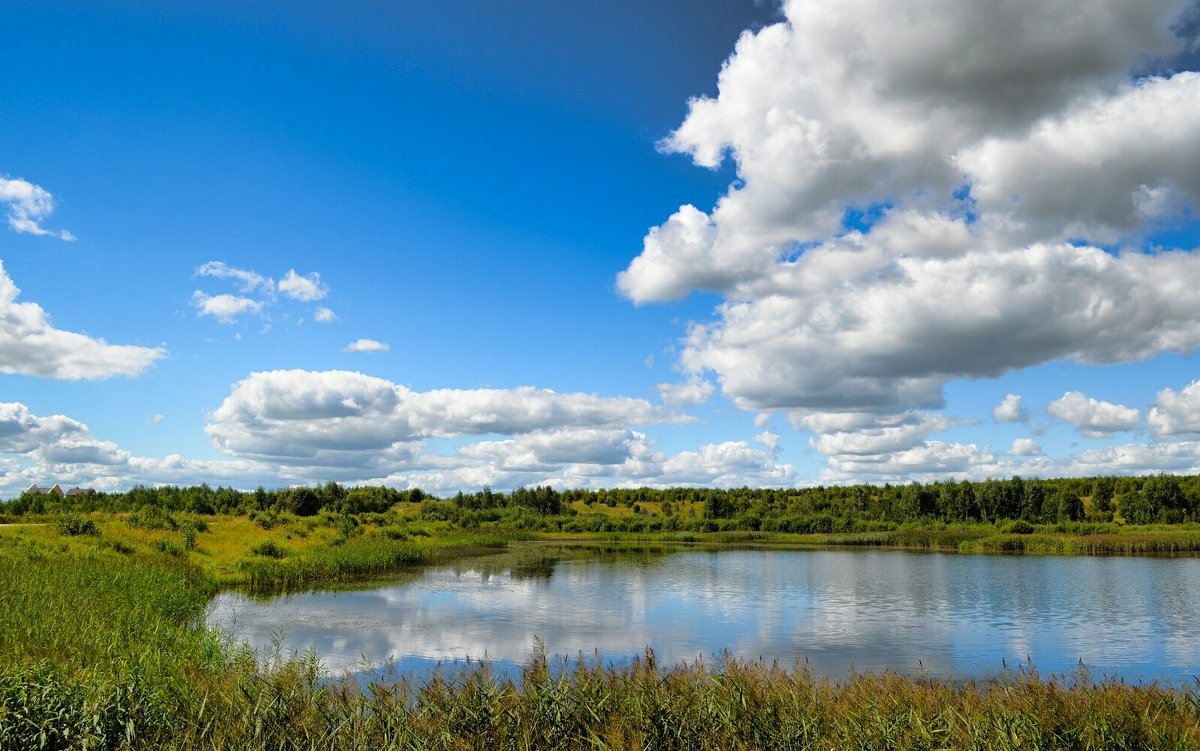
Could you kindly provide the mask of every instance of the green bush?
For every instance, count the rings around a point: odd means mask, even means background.
[[[1023,520],[1016,520],[1005,523],[1000,528],[1000,532],[1008,534],[1033,534],[1036,530],[1033,524]]]
[[[285,557],[290,553],[287,549],[273,540],[269,540],[254,546],[250,550],[250,554],[279,560]]]
[[[55,527],[60,534],[71,536],[94,535],[99,535],[99,531],[95,523],[91,518],[82,516],[78,514],[67,514],[58,518],[55,523]]]
[[[160,552],[177,557],[183,557],[186,552],[182,546],[171,540],[163,539],[155,540],[154,548]]]

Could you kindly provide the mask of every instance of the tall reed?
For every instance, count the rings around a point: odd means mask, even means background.
[[[381,537],[360,537],[351,539],[338,546],[317,549],[300,555],[259,555],[240,562],[239,571],[246,584],[253,588],[271,587],[286,588],[318,581],[341,581],[394,571],[398,568],[426,563],[431,560],[430,547]]]
[[[659,665],[652,651],[629,663],[607,664],[597,657],[566,664],[536,650],[516,681],[494,675],[485,664],[439,673],[421,683],[403,677],[363,687],[355,676],[339,681],[322,676],[318,656],[257,655],[223,641],[204,627],[201,615],[215,585],[184,559],[78,547],[73,542],[32,544],[0,538],[0,749],[161,749],[192,750],[367,749],[882,749],[1200,749],[1200,694],[1192,687],[1093,682],[1085,675],[1046,679],[1030,669],[983,685],[884,675],[855,676],[839,684],[813,675],[805,669],[725,659],[709,664]],[[337,551],[364,568],[391,564],[420,547],[380,547],[381,540],[344,541]]]

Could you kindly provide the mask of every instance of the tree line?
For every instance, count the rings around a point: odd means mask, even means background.
[[[61,498],[52,495],[27,491],[9,502],[0,502],[0,513],[16,516],[64,511],[82,513],[101,511],[114,513],[133,512],[149,507],[165,511],[209,515],[277,511],[309,516],[325,511],[343,514],[381,513],[401,502],[422,502],[427,495],[418,488],[406,490],[377,486],[344,487],[335,482],[329,482],[322,486],[305,486],[268,490],[261,486],[252,491],[243,491],[230,487],[212,487],[207,484],[186,487],[170,486],[135,486],[127,491],[114,493],[96,492]]]
[[[1200,522],[1200,477],[1161,474],[1147,477],[1111,477],[988,480],[874,485],[713,489],[696,487],[558,490],[550,486],[521,487],[504,494],[488,488],[441,499],[416,488],[404,490],[375,486],[345,487],[334,482],[313,486],[245,491],[223,486],[136,486],[124,492],[87,494],[64,498],[29,491],[0,505],[0,513],[12,516],[61,512],[134,512],[150,507],[165,511],[210,515],[278,512],[309,516],[324,512],[339,514],[381,513],[401,502],[420,503],[422,517],[467,526],[508,522],[515,526],[546,527],[552,518],[558,528],[592,532],[614,523],[632,529],[745,529],[791,532],[829,532],[883,529],[906,523],[1026,521],[1033,524],[1088,520],[1108,523],[1117,516],[1132,524]],[[585,513],[598,505],[634,509],[631,518],[615,522],[604,515]]]

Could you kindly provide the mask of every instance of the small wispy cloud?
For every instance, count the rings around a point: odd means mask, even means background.
[[[365,338],[361,338],[345,346],[342,352],[352,353],[386,352],[391,348],[388,344],[374,340]]]
[[[269,278],[250,270],[232,267],[221,261],[210,261],[196,268],[194,272],[196,276],[210,277],[235,280],[239,285],[242,292],[249,293],[261,287],[274,288],[274,282]]]
[[[305,302],[311,302],[322,299],[328,294],[328,290],[321,284],[319,274],[315,272],[305,275],[298,274],[294,269],[290,269],[284,277],[277,285],[280,292],[293,299]]]
[[[67,230],[50,230],[42,226],[42,221],[52,213],[54,208],[53,196],[41,187],[22,179],[11,179],[0,176],[0,203],[6,207],[8,216],[8,224],[15,232],[44,236],[51,236],[70,242],[77,238]]]
[[[312,303],[329,295],[329,288],[322,283],[317,272],[300,274],[293,267],[278,281],[254,270],[236,267],[219,260],[211,260],[193,269],[194,276],[230,281],[236,286],[238,294],[222,293],[213,295],[197,289],[193,294],[192,305],[199,309],[199,314],[213,317],[222,323],[234,323],[243,315],[264,315],[267,308],[280,304],[281,297],[304,303]],[[314,314],[315,321],[325,324],[338,318],[329,307],[319,307]]]
[[[685,383],[658,383],[655,388],[664,403],[674,406],[697,406],[706,403],[715,389],[710,382],[698,379],[692,379]]]
[[[242,314],[258,314],[262,308],[262,303],[247,297],[242,297],[230,294],[207,295],[197,289],[192,295],[192,305],[199,309],[199,315],[206,315],[216,318],[221,324],[233,324]]]

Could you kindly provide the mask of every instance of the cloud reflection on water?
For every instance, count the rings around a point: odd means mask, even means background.
[[[548,562],[532,570],[496,569],[484,562],[430,569],[412,580],[368,589],[290,594],[264,600],[229,592],[218,596],[208,619],[263,652],[280,633],[285,650],[315,649],[330,674],[361,670],[392,657],[403,667],[483,657],[505,666],[524,664],[538,636],[552,655],[592,655],[621,662],[652,647],[663,665],[709,657],[727,649],[736,657],[806,663],[817,673],[842,678],[850,671],[895,671],[958,678],[987,676],[1030,659],[1044,673],[1071,673],[1081,658],[1096,674],[1184,682],[1200,669],[1200,627],[1191,616],[1193,603],[1200,600],[1200,559],[1007,557],[919,554],[889,551],[687,551],[641,559],[609,555]]]

